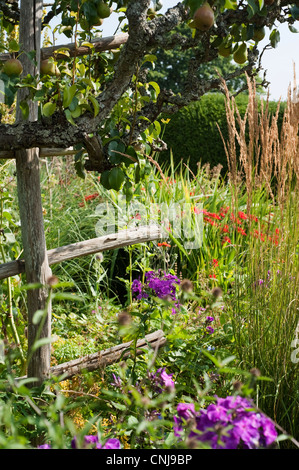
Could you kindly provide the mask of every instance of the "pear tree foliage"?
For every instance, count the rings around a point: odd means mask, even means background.
[[[132,184],[126,170],[135,168],[135,182],[140,180],[140,161],[144,156],[165,148],[161,135],[161,114],[170,116],[183,107],[201,98],[205,93],[216,90],[223,91],[223,79],[228,82],[233,80],[243,88],[245,73],[253,78],[262,72],[262,56],[268,49],[276,47],[280,39],[279,25],[286,22],[290,30],[296,34],[299,15],[299,0],[291,3],[285,0],[185,0],[164,11],[162,0],[55,0],[44,16],[42,22],[42,31],[46,31],[49,41],[58,32],[66,37],[66,43],[75,42],[76,46],[86,45],[88,49],[87,55],[71,55],[67,48],[58,50],[41,68],[37,76],[6,74],[3,57],[22,60],[23,50],[16,38],[8,40],[21,18],[17,2],[10,0],[0,0],[0,78],[5,85],[5,101],[9,107],[15,102],[17,91],[22,88],[27,90],[27,98],[18,104],[22,112],[22,119],[12,125],[0,123],[0,150],[14,150],[33,147],[47,147],[66,148],[73,145],[76,149],[75,164],[79,174],[83,176],[85,171],[99,171],[104,187],[119,190],[122,186],[129,194]],[[186,56],[184,76],[175,91],[169,87],[166,80],[158,83],[152,78],[158,59],[158,51],[170,52],[175,49]],[[94,45],[96,38],[101,37],[103,24],[111,14],[118,17],[118,26],[115,35],[127,33],[127,38],[121,46],[114,49],[97,52]],[[232,69],[223,67],[223,78],[210,66],[209,75],[201,73],[204,67],[220,59],[232,62],[236,66]],[[32,99],[39,104],[39,119],[35,122],[28,122],[28,103]],[[53,31],[51,20],[61,14],[61,22]],[[264,38],[268,39],[267,45],[262,51],[259,43]],[[34,51],[25,51],[32,61],[36,60]],[[264,75],[263,86],[267,83]]]

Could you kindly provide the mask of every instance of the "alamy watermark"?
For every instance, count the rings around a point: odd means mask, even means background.
[[[158,226],[164,229],[166,240],[169,234],[181,243],[185,250],[201,248],[203,235],[203,215],[201,203],[182,202],[164,203],[152,203],[146,205],[135,199],[127,204],[125,196],[119,193],[114,201],[107,201],[100,204],[96,207],[95,214],[97,220],[95,228],[97,237],[110,234],[116,234],[122,230],[140,226],[144,226],[148,228],[148,235],[150,236],[151,227]]]

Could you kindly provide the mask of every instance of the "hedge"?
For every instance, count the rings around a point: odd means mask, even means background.
[[[170,122],[166,125],[163,139],[167,144],[168,150],[160,153],[158,160],[159,164],[162,165],[170,161],[170,153],[172,152],[175,166],[179,165],[181,160],[188,165],[193,172],[197,172],[198,163],[204,164],[209,163],[212,168],[220,163],[223,167],[222,172],[224,175],[227,171],[227,161],[222,140],[216,124],[217,122],[219,126],[226,142],[228,139],[228,133],[225,109],[225,98],[223,94],[217,93],[211,93],[203,96],[200,101],[195,102],[188,106],[183,108],[174,116],[163,116],[164,119],[170,118]],[[242,117],[244,116],[248,102],[248,95],[243,94],[236,97],[236,103]],[[282,103],[280,108],[278,122],[279,127],[281,126],[285,107],[285,103]],[[269,111],[274,114],[277,108],[277,102],[269,102]]]

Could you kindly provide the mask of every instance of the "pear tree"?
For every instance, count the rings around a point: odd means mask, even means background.
[[[139,148],[149,152],[165,148],[165,144],[160,140],[158,119],[162,112],[170,115],[212,90],[221,90],[223,85],[217,73],[209,79],[201,79],[197,72],[203,66],[220,57],[234,60],[238,67],[223,78],[228,81],[246,74],[252,77],[261,72],[262,66],[259,59],[263,51],[259,47],[259,42],[266,36],[269,41],[266,49],[276,47],[280,39],[279,24],[287,23],[291,31],[295,32],[299,8],[299,1],[244,0],[184,0],[161,14],[162,0],[121,0],[114,2],[106,0],[55,0],[49,11],[41,21],[41,30],[50,28],[51,20],[59,14],[62,22],[56,29],[67,39],[65,49],[52,47],[52,57],[46,50],[41,62],[41,72],[34,76],[29,74],[14,75],[12,81],[7,78],[5,60],[36,60],[35,51],[24,51],[21,42],[17,48],[15,42],[2,49],[0,73],[6,86],[7,100],[10,105],[17,91],[22,88],[24,97],[20,101],[22,113],[17,123],[12,126],[1,124],[0,147],[2,151],[12,151],[26,147],[52,148],[68,148],[72,146],[78,150],[75,162],[81,170],[105,172],[118,165],[125,171],[126,165],[138,166]],[[193,51],[189,54],[188,72],[181,90],[175,93],[164,84],[162,88],[147,78],[148,72],[155,67],[157,49],[170,50],[178,46],[182,52]],[[112,14],[119,17],[119,26],[115,46],[98,51],[96,47],[103,23]],[[21,12],[15,2],[0,0],[1,10],[0,22],[1,32],[9,31],[19,23]],[[29,99],[38,103],[40,117],[33,123],[27,120]],[[181,25],[189,27],[193,35],[185,35],[176,28]],[[123,111],[123,122],[118,122],[116,116],[121,105]],[[117,37],[126,34],[126,39],[118,46]],[[131,155],[131,160],[116,153],[116,151]],[[67,40],[75,45],[75,49],[68,49]],[[85,46],[86,54],[82,57],[80,48]]]
[[[74,155],[74,166],[83,178],[86,171],[94,171],[101,175],[101,182],[105,188],[124,192],[129,200],[133,195],[132,187],[139,184],[146,173],[145,157],[164,149],[159,118],[162,113],[171,116],[183,107],[201,98],[207,92],[223,89],[223,79],[228,81],[246,74],[254,78],[261,70],[260,38],[268,37],[268,48],[275,48],[280,40],[279,25],[286,22],[291,32],[295,32],[299,14],[299,1],[275,0],[183,0],[162,13],[162,0],[54,0],[47,14],[43,16],[43,0],[0,0],[0,78],[4,85],[4,99],[7,107],[17,103],[16,120],[13,125],[0,122],[0,158],[15,158],[18,184],[18,195],[27,283],[35,287],[28,289],[28,347],[31,352],[27,375],[41,381],[49,372],[50,354],[51,307],[48,294],[51,278],[44,231],[39,168],[39,155],[48,150],[60,155],[71,148]],[[157,60],[155,53],[158,49],[171,50],[175,47],[192,52],[188,61],[188,72],[181,90],[176,93],[148,78],[148,73]],[[238,67],[223,77],[216,74],[208,79],[199,77],[198,70],[219,56],[234,59]],[[51,20],[60,14],[61,24],[53,29],[66,37],[66,44],[42,48],[41,41],[42,30],[51,29]],[[118,19],[119,24],[114,37],[102,37],[102,26],[113,13]],[[193,34],[187,36],[176,28],[181,25],[189,26]],[[38,333],[40,342],[38,350],[33,347]]]

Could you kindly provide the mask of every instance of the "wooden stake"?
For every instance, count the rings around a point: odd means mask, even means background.
[[[39,149],[22,149],[15,152],[16,162],[18,196],[25,264],[26,282],[46,285],[47,281],[51,274],[48,262],[44,229],[41,196],[39,160]],[[49,375],[51,352],[49,343],[41,347],[31,354],[31,348],[37,339],[51,337],[51,305],[47,303],[47,288],[43,287],[29,290],[27,294],[28,308],[28,352],[30,359],[27,369],[28,377],[36,378],[35,385],[39,385]],[[21,12],[19,34],[21,49],[24,53],[20,55],[25,75],[29,73],[34,76],[39,69],[40,57],[40,38],[42,10],[42,0],[21,0]],[[34,312],[46,309],[43,324],[39,338],[35,337],[40,324],[33,324]],[[29,102],[29,121],[37,121],[37,103]],[[24,52],[36,51],[36,67]],[[26,90],[21,89],[18,94],[18,103],[26,98]],[[21,113],[17,105],[17,121],[21,119]]]
[[[163,229],[156,225],[148,225],[121,231],[117,233],[103,236],[52,249],[47,251],[49,265],[51,265],[75,258],[122,247],[156,240],[163,237]],[[23,259],[8,262],[0,265],[0,279],[3,279],[25,272],[25,263]]]

